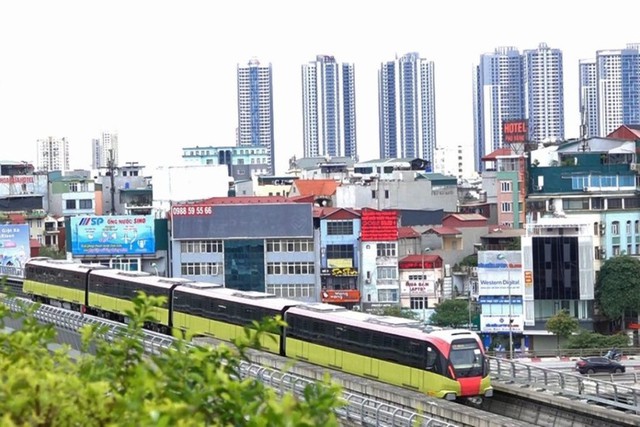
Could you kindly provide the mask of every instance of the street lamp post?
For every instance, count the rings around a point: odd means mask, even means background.
[[[507,281],[508,291],[508,312],[509,344],[509,357],[512,361],[513,357],[513,337],[512,322],[513,324],[512,313],[511,285],[510,274],[510,266],[504,254],[499,254],[497,258],[504,261],[507,269],[507,273],[508,277]]]

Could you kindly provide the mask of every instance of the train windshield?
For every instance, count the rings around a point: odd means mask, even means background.
[[[450,361],[455,372],[456,378],[482,376],[485,364],[484,356],[478,343],[474,340],[465,340],[463,341],[454,341],[451,346]]]

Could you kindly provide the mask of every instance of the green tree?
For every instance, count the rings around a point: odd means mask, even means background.
[[[589,348],[598,349],[608,349],[612,347],[620,348],[629,346],[629,337],[625,334],[605,335],[585,330],[580,330],[578,333],[570,336],[568,342],[567,347],[571,349],[585,349]]]
[[[419,317],[416,313],[411,310],[403,308],[399,306],[387,306],[380,309],[374,311],[374,314],[384,316],[398,317],[410,319],[415,320],[419,319]]]
[[[626,322],[625,317],[628,312],[637,313],[640,309],[640,261],[628,255],[621,255],[609,259],[602,265],[597,279],[596,290],[596,300],[603,313],[610,319],[614,321],[620,325],[620,329],[624,331]]]
[[[66,254],[62,251],[58,250],[58,248],[51,246],[44,246],[46,247],[41,247],[39,251],[39,256],[43,257],[47,257],[55,259],[62,259],[66,258]]]
[[[151,320],[151,309],[161,303],[161,298],[139,296],[135,300],[134,310],[127,313],[131,320],[123,334],[108,342],[99,338],[106,332],[94,327],[87,327],[82,330],[84,346],[95,348],[95,355],[84,355],[74,363],[65,347],[51,353],[46,346],[55,340],[55,329],[50,325],[42,325],[33,318],[34,308],[27,308],[22,329],[0,334],[0,425],[7,426],[224,426],[338,426],[334,410],[339,404],[339,388],[327,380],[307,386],[304,392],[304,400],[289,394],[279,397],[274,390],[254,379],[240,379],[239,366],[245,350],[257,342],[264,333],[284,324],[278,318],[255,324],[236,342],[237,348],[223,345],[214,348],[191,346],[177,340],[175,346],[157,355],[146,356],[140,340],[143,322]],[[0,326],[4,328],[4,318],[17,316],[0,303]]]
[[[465,325],[469,322],[469,303],[465,300],[450,299],[438,304],[430,318],[431,323],[437,326],[457,328]]]
[[[571,317],[566,310],[561,310],[548,319],[546,323],[546,330],[556,335],[557,339],[557,348],[559,351],[560,345],[560,339],[569,337],[574,332],[578,330],[579,325],[577,319]]]

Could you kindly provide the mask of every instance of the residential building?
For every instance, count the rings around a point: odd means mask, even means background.
[[[443,300],[443,296],[440,292],[443,279],[443,263],[442,258],[438,255],[433,255],[425,252],[407,256],[399,260],[400,293],[401,297],[401,307],[410,309],[424,322],[428,321],[430,317],[433,313],[433,309]]]
[[[609,134],[624,124],[640,124],[640,87],[637,82],[640,78],[640,44],[627,44],[625,49],[597,50],[595,60],[584,60],[580,62],[580,106],[590,137],[603,137]]]
[[[483,157],[503,147],[505,143],[503,124],[510,121],[523,121],[528,123],[522,143],[531,141],[539,143],[564,139],[563,56],[561,50],[549,48],[545,43],[540,43],[537,49],[526,50],[521,54],[516,47],[498,47],[493,52],[481,55],[474,81],[474,165],[477,172],[483,171]]]
[[[119,166],[111,171],[105,169],[101,169],[94,171],[94,179],[96,184],[102,188],[101,206],[97,210],[106,214],[117,215],[148,215],[152,213],[153,197],[152,187],[150,178],[143,175],[144,167],[136,162],[127,162],[125,165]]]
[[[55,217],[69,217],[79,215],[102,215],[102,190],[99,185],[97,186],[89,171],[71,171],[63,173],[59,171],[49,172],[48,181],[49,179],[49,214]]]
[[[360,263],[359,241],[361,229],[360,213],[349,209],[325,207],[314,207],[314,219],[319,224],[320,244],[320,276],[321,288],[320,301],[344,306],[348,308],[359,307],[361,301],[360,282],[360,273],[359,269]]]
[[[112,132],[103,132],[100,139],[92,139],[92,169],[115,167],[119,165],[118,133]]]
[[[255,149],[262,148],[268,160],[266,165],[267,174],[273,174],[275,170],[273,95],[272,70],[271,64],[261,64],[258,59],[253,58],[245,65],[238,64],[237,69],[238,117],[237,145],[244,148]]]
[[[330,156],[344,156],[357,159],[357,150],[355,88],[355,68],[353,64],[346,63],[338,64],[334,56],[326,55],[317,55],[315,60],[302,65],[303,134],[303,157]]]
[[[525,116],[528,120],[530,141],[539,142],[560,141],[565,139],[564,118],[563,54],[561,50],[548,47],[546,43],[540,43],[537,49],[523,50],[524,95],[526,100]]]
[[[204,200],[196,204],[173,204],[171,223],[171,271],[173,276],[220,284],[231,289],[266,292],[279,296],[306,301],[318,301],[320,292],[319,284],[320,271],[316,266],[320,265],[317,247],[317,236],[314,230],[312,204],[286,202],[284,198],[234,197],[222,197]]]
[[[55,138],[50,136],[46,138],[37,140],[37,158],[36,167],[39,172],[61,171],[65,171],[70,169],[69,156],[69,142],[65,137],[61,138]]]
[[[227,173],[233,180],[240,181],[250,179],[255,175],[268,175],[271,159],[271,152],[269,148],[260,146],[255,147],[237,146],[195,146],[195,147],[182,147],[182,158],[185,165],[197,165],[201,166],[210,165],[224,165],[227,169]]]
[[[434,62],[421,58],[417,52],[410,52],[395,60],[382,63],[378,74],[380,157],[385,159],[400,157],[404,158],[421,157],[427,162],[430,172],[433,168],[436,145],[435,93],[434,72]]]
[[[482,160],[494,166],[490,168],[485,167],[482,176],[484,193],[487,203],[496,205],[497,225],[512,228],[523,228],[525,221],[525,211],[524,207],[526,196],[526,173],[527,167],[526,154],[517,154],[513,150],[511,145],[497,150],[483,157]]]

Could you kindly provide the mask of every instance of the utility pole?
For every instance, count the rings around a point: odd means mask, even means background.
[[[109,148],[109,158],[107,164],[108,169],[110,176],[110,180],[111,210],[111,215],[115,215],[115,184],[114,173],[116,168],[114,158],[113,148]]]

